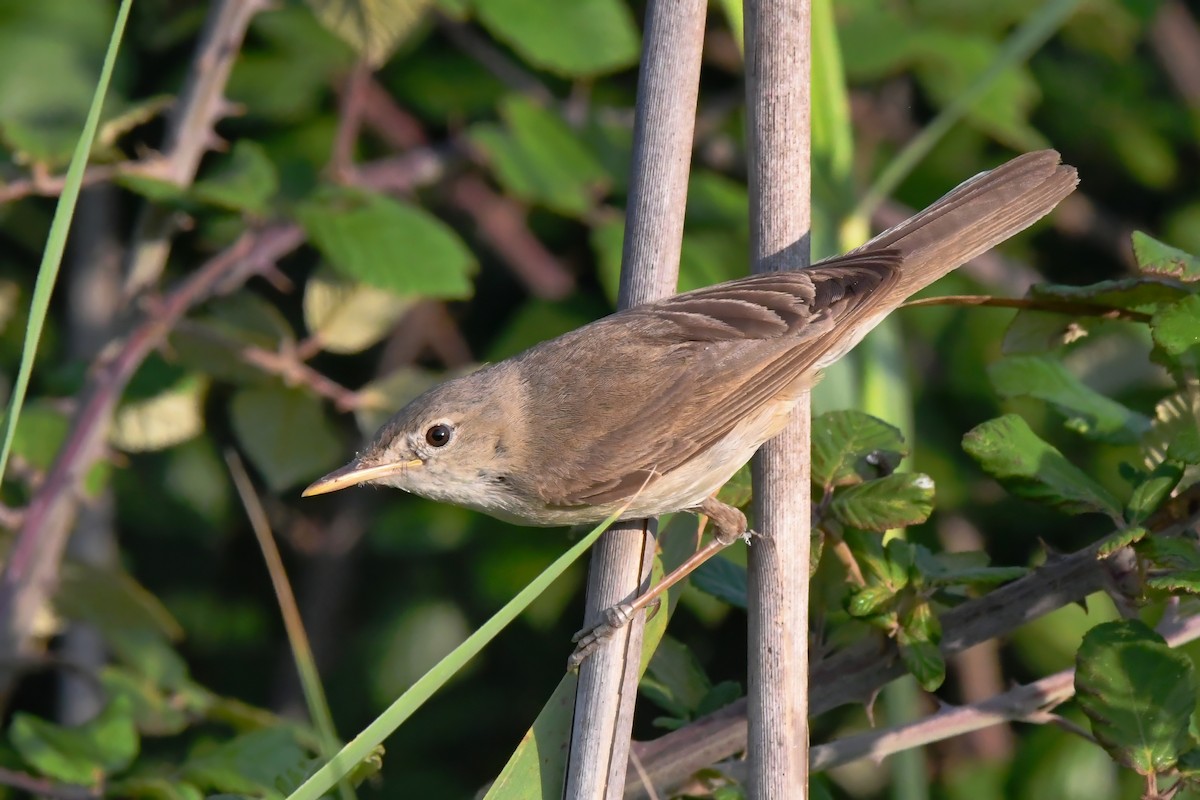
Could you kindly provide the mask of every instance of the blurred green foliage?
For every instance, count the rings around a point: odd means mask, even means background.
[[[153,168],[171,107],[177,107],[211,4],[150,0],[137,3],[92,158],[98,185],[85,192],[3,488],[7,542],[66,438],[83,388],[110,338],[246,233],[274,224],[299,226],[305,244],[250,280],[222,283],[137,370],[105,435],[110,450],[87,470],[82,502],[101,532],[82,533],[43,621],[36,668],[10,695],[0,765],[122,797],[280,796],[320,764],[272,591],[220,453],[235,447],[251,465],[299,595],[340,736],[351,736],[568,546],[569,534],[516,527],[395,492],[361,490],[305,502],[303,485],[346,460],[389,414],[437,380],[574,328],[611,310],[619,273],[643,5],[619,0],[291,0],[257,13],[237,57],[214,130],[196,182],[178,187]],[[939,611],[1028,572],[1046,548],[1071,552],[1122,526],[1141,526],[1194,479],[1200,451],[1194,411],[1200,327],[1200,99],[1171,56],[1171,35],[1200,38],[1195,4],[1086,0],[1033,59],[1005,71],[896,192],[913,209],[1015,152],[1053,145],[1081,172],[1081,190],[1060,216],[1001,248],[1006,268],[950,276],[945,292],[1023,295],[1031,266],[1048,282],[1028,295],[1042,309],[928,308],[899,313],[904,363],[890,365],[914,409],[882,421],[852,409],[875,366],[861,353],[846,359],[817,391],[813,473],[826,545],[816,579],[826,641],[840,645],[873,629],[896,639],[908,670],[950,702],[981,700],[939,652]],[[830,252],[843,235],[841,217],[894,156],[1000,56],[1013,30],[1042,5],[1034,0],[846,0],[833,6],[854,133],[823,154],[813,181],[817,247]],[[111,0],[0,1],[0,381],[9,389],[56,188],[85,116],[117,5]],[[359,768],[362,797],[469,797],[495,778],[560,679],[580,613],[584,569],[574,566],[473,664],[386,743],[386,755]],[[1024,682],[1070,665],[1081,639],[1082,716],[1115,759],[1138,769],[1191,770],[1186,707],[1196,705],[1191,662],[1141,631],[1083,633],[1112,614],[1066,607],[1016,632],[999,657],[1006,677]],[[745,274],[749,260],[739,25],[726,2],[710,8],[679,288],[693,288]],[[726,704],[745,683],[745,575],[740,547],[696,574],[648,671],[634,734],[649,739]],[[996,749],[981,737],[939,752],[932,771],[937,797],[1117,797],[1112,761],[1098,748],[1053,727],[1033,727]],[[138,300],[121,297],[119,263],[149,206],[172,214],[177,224],[163,286]],[[1191,542],[1148,536],[1135,545],[1150,599],[1200,590],[1200,561]],[[1178,707],[1139,740],[1110,706],[1113,646],[1138,654],[1125,685],[1157,680],[1162,698],[1128,701]],[[72,672],[54,659],[81,624],[98,631],[105,648]],[[883,797],[887,789],[845,770],[820,783],[830,797]],[[862,727],[861,712],[847,707],[815,720],[814,741]],[[68,682],[85,674],[94,719],[79,724]],[[1104,306],[1105,315],[1049,308],[1052,302]],[[911,524],[906,541],[879,533]]]

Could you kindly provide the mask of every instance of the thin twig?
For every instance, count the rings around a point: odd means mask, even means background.
[[[56,800],[96,800],[104,795],[103,786],[91,787],[61,783],[3,767],[0,767],[0,784],[24,791],[38,797],[54,798]]]
[[[352,68],[344,83],[341,93],[338,122],[328,168],[335,180],[346,182],[353,168],[355,148],[366,110],[367,90],[371,82],[371,70],[367,61],[360,59]]]
[[[203,338],[228,349],[245,363],[255,367],[266,373],[280,377],[288,386],[303,386],[315,394],[332,401],[339,411],[345,412],[355,410],[359,403],[359,394],[337,383],[301,361],[295,350],[273,351],[243,342],[209,325],[184,318],[175,324],[175,330]]]
[[[983,295],[948,295],[907,301],[900,307],[909,308],[929,306],[977,306],[1007,308],[1116,319],[1144,323],[1148,323],[1153,319],[1153,315],[1128,309],[1092,303],[1071,301],[1063,301],[1045,298],[1011,298]]]
[[[169,119],[163,151],[166,168],[162,177],[180,186],[191,185],[203,155],[220,142],[215,132],[216,122],[234,110],[224,97],[226,84],[250,22],[256,14],[270,6],[270,0],[219,0],[212,7],[178,101]],[[170,249],[170,238],[174,231],[174,214],[168,207],[147,203],[139,218],[132,241],[123,291],[126,297],[133,297],[157,283],[166,264]]]
[[[205,264],[155,306],[127,339],[96,365],[83,394],[66,439],[45,480],[33,498],[0,576],[0,664],[12,664],[28,645],[35,619],[57,582],[59,564],[84,476],[103,452],[104,441],[116,403],[135,370],[189,309],[206,299],[227,274],[248,262],[261,270],[300,245],[305,237],[297,225],[281,224],[258,231],[247,231],[228,249]],[[9,683],[11,672],[0,672],[0,686]]]

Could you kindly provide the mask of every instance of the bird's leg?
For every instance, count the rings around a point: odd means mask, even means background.
[[[604,609],[600,622],[575,634],[572,641],[576,643],[576,648],[568,660],[568,670],[573,671],[605,640],[609,638],[621,627],[628,623],[635,613],[647,607],[658,600],[664,592],[686,577],[694,570],[721,550],[739,539],[749,539],[755,532],[748,530],[745,515],[738,509],[710,497],[693,510],[708,517],[715,529],[711,540],[682,563],[657,584],[632,600]]]

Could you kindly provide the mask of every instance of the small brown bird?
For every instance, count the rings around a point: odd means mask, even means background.
[[[628,502],[624,520],[694,509],[712,516],[719,538],[729,542],[746,531],[743,514],[714,500],[712,495],[770,438],[782,429],[798,396],[815,382],[819,370],[841,357],[908,296],[1040,219],[1076,186],[1077,174],[1053,150],[1029,153],[965,182],[924,211],[854,251],[803,270],[753,275],[622,311],[426,392],[397,413],[352,462],[310,485],[305,497],[368,482],[397,487],[421,496],[460,505],[524,525],[553,526],[600,522]]]

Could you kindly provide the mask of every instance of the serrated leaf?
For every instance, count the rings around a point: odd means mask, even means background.
[[[203,376],[191,374],[166,391],[152,397],[124,403],[116,412],[110,434],[110,441],[115,447],[128,452],[144,452],[165,449],[189,440],[203,432],[204,428],[203,404],[209,381]]]
[[[636,63],[640,50],[639,34],[628,5],[620,0],[577,0],[564,4],[556,0],[489,0],[475,6],[479,21],[493,36],[509,45],[531,64],[567,77],[593,77],[629,67]]]
[[[747,607],[747,568],[719,556],[710,559],[702,564],[688,576],[694,587],[733,606],[743,609]]]
[[[928,601],[920,600],[913,603],[900,616],[899,628],[896,637],[901,657],[906,667],[926,691],[935,691],[945,680],[945,660],[939,648],[942,633],[940,622]]]
[[[91,721],[81,726],[67,728],[23,712],[15,712],[9,730],[9,739],[22,758],[42,774],[57,780],[72,784],[97,785],[105,776],[127,768],[138,754],[140,744],[127,699],[119,698],[112,701]]]
[[[834,517],[843,524],[864,530],[881,532],[924,522],[933,509],[934,485],[930,476],[914,473],[897,473],[886,477],[839,489],[834,494],[830,510]]]
[[[1045,298],[1088,303],[1096,305],[1152,313],[1160,306],[1177,301],[1189,295],[1189,290],[1175,281],[1150,276],[1107,280],[1081,286],[1050,284],[1037,284],[1030,288],[1029,296],[1033,298]]]
[[[1179,391],[1157,402],[1151,430],[1145,436],[1142,445],[1146,467],[1153,468],[1169,457],[1186,464],[1200,464],[1200,412],[1193,408],[1194,400],[1190,392]]]
[[[346,276],[392,292],[435,298],[454,299],[469,297],[473,288],[470,277],[475,265],[474,256],[448,226],[421,209],[406,205],[379,194],[352,189],[325,187],[296,208],[296,216],[314,243],[333,267]]]
[[[1085,436],[1114,444],[1135,443],[1150,427],[1150,419],[1097,392],[1078,379],[1058,360],[1047,356],[1028,355],[1004,358],[988,366],[989,378],[999,394],[1004,397],[1029,396],[1048,402],[1067,418],[1067,427]]]
[[[334,353],[347,354],[357,353],[381,340],[414,305],[415,299],[342,277],[325,268],[320,268],[306,282],[303,304],[305,323],[310,333],[318,339],[323,349]]]
[[[353,47],[366,62],[377,68],[386,62],[395,51],[418,27],[433,4],[433,0],[307,0],[315,16],[328,28]]]
[[[1099,624],[1086,634],[1077,654],[1075,682],[1076,695],[1081,708],[1090,720],[1093,734],[1114,759],[1143,775],[1160,772],[1173,766],[1180,754],[1190,748],[1189,720],[1196,706],[1195,670],[1188,656],[1171,649],[1162,637],[1136,619]]]
[[[293,733],[285,727],[274,727],[242,734],[218,745],[199,751],[189,757],[179,770],[183,778],[210,792],[222,792],[258,796],[277,793],[277,780],[298,770],[306,770],[310,761],[307,752],[299,746]]]
[[[273,491],[282,491],[301,481],[313,479],[336,465],[342,458],[342,448],[327,419],[320,401],[302,389],[269,386],[239,390],[232,398],[230,408],[232,427],[249,459],[261,473]]]
[[[271,200],[278,190],[278,175],[275,167],[263,146],[249,139],[240,139],[235,143],[229,156],[219,163],[215,169],[193,185],[190,192],[191,196],[198,201],[232,211],[263,215],[269,211]]]
[[[843,486],[879,477],[894,468],[898,462],[895,456],[904,457],[909,451],[898,428],[860,411],[847,410],[820,414],[812,420],[811,450],[813,482],[819,486]]]
[[[470,133],[471,140],[485,154],[497,177],[510,193],[530,203],[539,204],[566,216],[583,217],[592,211],[599,196],[612,180],[592,151],[555,111],[543,107],[524,97],[511,95],[501,101],[500,112],[506,127],[484,124],[475,126]]]
[[[928,641],[908,637],[902,630],[897,636],[901,658],[907,669],[914,677],[922,688],[931,692],[939,688],[945,681],[945,660],[938,646]]]
[[[690,719],[695,715],[700,703],[713,687],[694,653],[682,643],[668,636],[664,636],[654,653],[638,688],[664,710],[680,719]]]
[[[1192,350],[1195,358],[1195,348],[1200,347],[1200,294],[1196,294],[1164,307],[1157,312],[1151,322],[1151,330],[1154,340],[1169,356],[1177,358]]]
[[[1200,570],[1191,570],[1170,573],[1165,575],[1153,576],[1146,579],[1146,587],[1175,594],[1181,592],[1192,594],[1200,594]]]
[[[1097,559],[1104,559],[1121,549],[1139,542],[1149,535],[1149,531],[1145,527],[1137,526],[1118,531],[1104,539],[1097,552]]]
[[[914,545],[915,561],[920,573],[920,579],[924,585],[936,587],[957,586],[985,587],[992,586],[1018,579],[1028,574],[1029,569],[1021,567],[989,567],[987,554],[982,552],[946,552],[934,554],[922,546]]]
[[[1072,464],[1055,448],[1037,436],[1021,417],[1010,414],[986,422],[969,431],[963,438],[963,447],[985,470],[1018,496],[1064,509],[1067,513],[1102,512],[1114,519],[1121,519],[1120,504],[1108,491]]]
[[[1126,506],[1126,517],[1133,525],[1142,522],[1155,512],[1183,477],[1184,469],[1180,463],[1168,460],[1161,463],[1136,486]]]
[[[1163,276],[1186,282],[1200,281],[1200,258],[1194,255],[1159,241],[1140,231],[1134,231],[1131,238],[1134,256],[1139,270],[1143,273]]]
[[[895,598],[896,590],[892,587],[877,583],[873,583],[855,590],[847,600],[847,611],[851,616],[860,618],[876,614]]]

